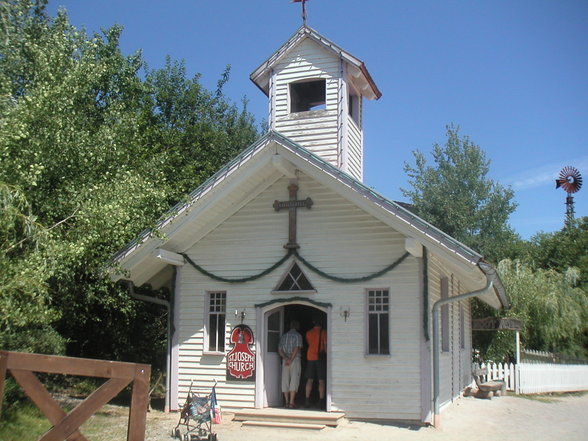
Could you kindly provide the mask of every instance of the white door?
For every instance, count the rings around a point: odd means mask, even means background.
[[[265,390],[264,405],[266,407],[280,406],[282,404],[281,383],[281,359],[278,352],[279,341],[282,334],[284,317],[284,307],[279,308],[265,313],[265,324],[266,331],[264,347],[264,386]]]

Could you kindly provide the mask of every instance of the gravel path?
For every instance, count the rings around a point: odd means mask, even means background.
[[[222,424],[213,426],[213,431],[217,433],[219,441],[256,441],[267,440],[294,441],[331,441],[364,440],[373,441],[380,440],[415,441],[423,440],[482,441],[496,440],[501,441],[588,441],[588,394],[528,398],[513,396],[498,397],[491,400],[483,400],[470,397],[459,399],[442,413],[442,424],[440,428],[418,427],[405,427],[350,421],[343,422],[338,428],[328,428],[318,431],[241,427],[240,423],[230,421],[232,415],[224,413]],[[171,431],[177,423],[179,417],[178,413],[166,414],[159,412],[151,412],[148,416],[146,441],[171,441]]]

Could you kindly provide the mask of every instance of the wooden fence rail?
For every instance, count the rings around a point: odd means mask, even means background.
[[[38,441],[88,441],[78,428],[101,407],[107,403],[129,384],[133,383],[127,435],[127,441],[144,441],[146,420],[146,415],[148,408],[148,392],[151,369],[150,365],[47,355],[0,351],[0,411],[1,411],[6,373],[9,372],[30,399],[45,415],[54,426],[42,436]],[[67,414],[63,411],[33,372],[105,378],[109,379]]]

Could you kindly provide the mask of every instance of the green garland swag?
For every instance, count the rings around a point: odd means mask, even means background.
[[[187,255],[183,253],[179,253],[186,259],[186,261],[197,270],[203,274],[215,280],[231,283],[241,283],[255,280],[264,276],[270,273],[282,264],[293,254],[293,250],[289,249],[287,254],[272,266],[256,275],[233,279],[224,277],[218,276],[206,270],[197,264]]]
[[[188,255],[181,253],[188,263],[201,273],[215,280],[231,283],[242,283],[258,279],[270,273],[285,262],[289,257],[293,255],[303,263],[310,270],[323,277],[337,282],[346,283],[351,283],[368,281],[385,274],[393,269],[405,260],[410,255],[407,251],[397,260],[381,270],[366,276],[353,278],[348,278],[333,276],[322,271],[303,258],[295,249],[289,249],[286,255],[270,267],[258,274],[241,278],[227,278],[216,275],[206,270],[192,260]]]

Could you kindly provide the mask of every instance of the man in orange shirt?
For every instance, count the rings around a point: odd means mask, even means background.
[[[325,391],[326,369],[326,353],[327,335],[326,331],[321,328],[320,321],[317,317],[313,317],[313,328],[307,331],[305,337],[308,344],[307,355],[307,364],[305,374],[307,378],[305,393],[306,393],[305,407],[310,407],[310,397],[315,377],[318,379],[319,400],[319,407],[325,407]]]

